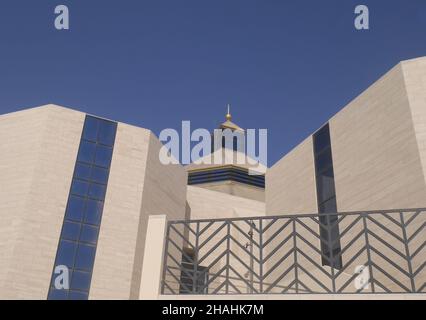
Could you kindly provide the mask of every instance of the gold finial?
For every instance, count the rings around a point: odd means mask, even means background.
[[[227,121],[231,121],[232,117],[230,113],[230,104],[227,105],[227,110],[226,119]]]

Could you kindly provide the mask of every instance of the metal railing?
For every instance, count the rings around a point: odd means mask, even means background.
[[[426,235],[425,231],[426,219],[426,209],[406,209],[399,210],[322,214],[270,216],[242,218],[180,221],[168,222],[162,282],[162,294],[292,294],[333,293],[337,294],[352,293],[426,293]]]

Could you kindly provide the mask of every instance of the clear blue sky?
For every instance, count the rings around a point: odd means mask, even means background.
[[[55,103],[97,115],[152,129],[157,134],[164,128],[180,128],[181,120],[191,120],[193,127],[214,128],[223,120],[227,103],[231,103],[235,122],[246,128],[269,128],[269,164],[273,164],[398,62],[403,60],[426,55],[426,0],[291,0],[149,0],[76,0],[70,1],[0,0],[0,114],[49,103]],[[368,4],[370,11],[370,31],[356,31],[354,27],[354,7],[359,4]],[[54,27],[54,7],[61,4],[69,5],[71,31],[57,31]]]

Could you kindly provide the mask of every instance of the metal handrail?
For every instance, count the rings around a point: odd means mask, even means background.
[[[239,283],[246,284],[250,294],[259,293],[263,294],[296,292],[297,293],[373,293],[377,292],[392,293],[422,293],[426,291],[426,280],[423,272],[426,264],[426,238],[417,239],[423,234],[426,224],[426,207],[412,209],[382,210],[319,214],[310,214],[186,220],[177,220],[168,222],[162,282],[162,294],[201,294],[207,290],[211,294],[238,292]],[[353,266],[362,267],[363,272],[368,271],[368,281],[359,288],[350,289],[350,284],[359,281],[358,277],[366,274],[351,273]],[[365,261],[361,266],[354,265],[362,256]],[[394,253],[403,261],[399,264],[394,262]],[[339,226],[344,221],[348,223],[341,233]],[[192,248],[192,256],[185,252],[184,247]],[[180,275],[171,273],[171,269],[180,271]],[[170,286],[171,282],[179,286],[179,290]],[[315,272],[319,272],[324,279],[315,276]],[[186,268],[180,264],[183,258]],[[276,277],[268,280],[271,275]],[[212,272],[215,268],[220,271]]]
[[[410,209],[393,209],[365,211],[353,211],[343,212],[329,213],[325,213],[317,214],[319,213],[303,214],[286,214],[278,215],[258,216],[254,216],[231,218],[213,218],[184,220],[180,219],[174,220],[170,220],[167,222],[172,224],[179,223],[184,223],[209,222],[232,221],[257,220],[265,220],[285,218],[296,218],[313,217],[324,216],[337,215],[341,216],[346,215],[358,215],[364,213],[371,215],[372,214],[379,214],[401,212],[414,212],[418,211],[422,212],[426,211],[426,208],[414,208]]]

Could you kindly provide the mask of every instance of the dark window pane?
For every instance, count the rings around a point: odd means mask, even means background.
[[[89,197],[97,199],[102,200],[104,199],[106,190],[106,185],[92,184],[90,186],[89,193]]]
[[[77,160],[80,161],[88,163],[92,163],[94,161],[96,149],[96,144],[94,143],[89,142],[85,141],[81,141],[80,148],[78,154]]]
[[[327,124],[317,132],[314,136],[314,149],[315,155],[319,153],[331,144],[330,139],[329,125]]]
[[[317,176],[318,197],[318,201],[321,203],[335,196],[334,176],[333,172],[333,168],[329,168],[329,169],[322,173],[319,173]]]
[[[77,221],[82,221],[83,217],[84,206],[85,204],[84,199],[74,196],[71,195],[69,199],[66,214],[66,219]]]
[[[86,196],[88,191],[89,184],[87,182],[76,180],[74,179],[72,183],[71,192],[71,193],[75,195]]]
[[[64,222],[63,228],[61,236],[62,239],[77,241],[79,237],[80,231],[80,224],[71,222]]]
[[[90,243],[92,244],[96,244],[97,239],[98,235],[98,228],[96,227],[85,225],[83,225],[82,230],[80,237],[80,241]]]
[[[95,164],[104,167],[109,167],[111,162],[112,156],[112,148],[98,145],[98,146],[96,149],[96,153]]]
[[[54,289],[52,288],[49,293],[48,298],[50,300],[67,300],[68,294],[68,290],[63,290]]]
[[[75,267],[77,269],[83,270],[90,271],[92,270],[95,256],[95,248],[91,246],[81,244],[78,246]]]
[[[88,300],[88,293],[83,292],[71,291],[70,291],[68,300]]]
[[[76,166],[74,176],[77,178],[83,179],[87,180],[90,179],[91,167],[88,165],[80,163],[77,163]]]
[[[331,148],[329,148],[327,149],[317,156],[315,161],[316,163],[316,169],[318,173],[323,171],[331,167],[332,167],[333,163],[332,162],[332,157]]]
[[[322,213],[324,214],[320,214],[320,218],[319,219],[321,223],[320,228],[325,232],[324,235],[323,239],[328,239],[328,231],[337,226],[338,215],[328,214]]]
[[[99,122],[98,119],[88,116],[86,116],[86,118],[83,131],[83,139],[94,141],[98,140],[97,139],[98,125]]]
[[[103,144],[110,145],[108,146],[113,146],[115,137],[116,127],[116,123],[111,122],[103,120],[100,120],[100,124],[98,137],[98,141]]]
[[[60,265],[64,265],[68,267],[70,269],[72,269],[74,262],[74,258],[76,250],[76,244],[68,241],[61,240],[59,246],[57,253],[56,266]]]
[[[340,239],[339,241],[340,236],[339,227],[337,222],[339,217],[336,215],[323,215],[319,217],[322,224],[320,228],[321,246],[322,252],[327,258],[327,259],[323,257],[322,260],[323,265],[327,265],[339,269],[342,267],[342,257],[337,255],[341,252]],[[336,200],[332,199],[334,201]]]
[[[86,211],[85,216],[85,222],[90,224],[99,225],[101,220],[101,216],[103,207],[103,203],[99,201],[92,200],[88,200],[87,203]]]
[[[74,271],[70,288],[72,290],[88,291],[90,286],[90,279],[91,281],[90,273],[77,271]]]
[[[337,211],[336,199],[334,197],[319,205],[319,212],[322,213],[336,213]]]
[[[108,179],[108,170],[106,169],[101,168],[97,167],[93,167],[92,170],[91,176],[91,180],[99,183],[103,183],[106,184]]]

